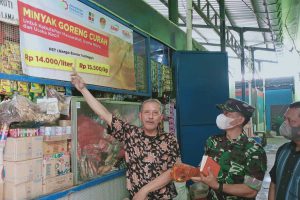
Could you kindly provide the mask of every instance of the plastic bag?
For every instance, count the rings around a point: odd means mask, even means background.
[[[192,184],[190,187],[190,192],[189,190],[190,194],[191,200],[205,200],[207,196],[209,191],[209,187],[205,184],[200,182],[199,182]]]
[[[37,105],[32,102],[28,99],[20,95],[15,95],[12,100],[5,101],[0,104],[0,123],[3,124],[10,124],[13,122],[23,122],[27,121],[46,122],[53,122],[59,118],[59,114],[52,115],[48,115],[42,112]]]
[[[200,176],[200,172],[199,168],[194,167],[190,165],[182,163],[178,163],[173,166],[171,173],[171,177],[174,181],[179,182],[184,182],[190,179],[192,178],[190,177],[195,177]]]
[[[47,98],[56,98],[58,101],[58,107],[60,114],[67,115],[68,117],[69,113],[69,110],[70,106],[71,96],[66,96],[60,92],[59,92],[52,88],[48,89],[47,90]]]
[[[175,200],[190,200],[189,196],[189,192],[188,190],[185,182],[181,183],[177,182],[173,183],[175,184],[176,190],[178,195],[174,198],[172,199]]]

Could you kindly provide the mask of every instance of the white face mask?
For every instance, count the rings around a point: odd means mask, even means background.
[[[233,125],[229,124],[235,119],[231,118],[230,118],[226,116],[223,114],[219,114],[216,119],[216,125],[217,125],[219,129],[225,130],[233,127]]]
[[[300,141],[300,127],[291,127],[288,123],[284,122],[283,122],[279,129],[280,135],[281,135],[290,140],[296,141]]]

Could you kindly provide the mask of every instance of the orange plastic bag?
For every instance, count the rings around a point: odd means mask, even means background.
[[[171,172],[171,176],[172,180],[176,181],[177,182],[184,182],[190,179],[192,178],[190,177],[199,177],[200,175],[200,169],[196,167],[194,167],[190,165],[182,163],[179,163],[174,165]]]

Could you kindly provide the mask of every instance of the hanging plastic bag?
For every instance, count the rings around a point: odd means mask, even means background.
[[[208,193],[209,189],[209,188],[206,184],[199,182],[195,183],[190,186],[190,194],[191,200],[206,200],[207,198]]]
[[[190,200],[189,196],[189,192],[185,182],[174,182],[177,192],[178,195],[172,200]]]

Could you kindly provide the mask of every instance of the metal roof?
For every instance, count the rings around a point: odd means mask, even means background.
[[[281,46],[281,28],[280,19],[281,15],[280,8],[280,0],[225,0],[225,23],[228,31],[227,36],[230,35],[226,40],[232,40],[239,44],[240,40],[240,36],[238,30],[244,30],[244,46],[249,47],[256,48],[260,50],[266,49],[267,50],[278,50]],[[220,19],[219,6],[218,0],[193,0],[193,5],[192,22],[193,26],[192,37],[198,42],[203,45],[206,49],[214,51],[220,51],[220,37],[217,31],[212,27],[216,26],[219,30]],[[168,4],[168,0],[143,0],[162,15],[167,18],[169,18]],[[178,0],[178,5],[179,19],[178,24],[182,30],[186,31],[186,7],[187,3],[186,0]],[[231,49],[227,47],[226,50],[230,56],[237,56],[238,52],[231,48]],[[206,23],[208,18],[212,23]]]

